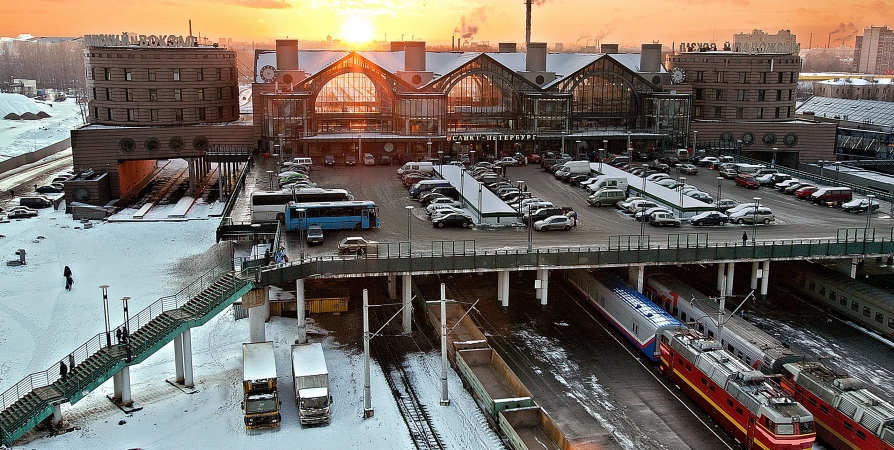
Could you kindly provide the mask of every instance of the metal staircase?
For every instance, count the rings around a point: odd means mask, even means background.
[[[232,262],[228,261],[220,266],[211,269],[174,296],[161,298],[129,320],[127,329],[132,330],[126,343],[116,343],[110,333],[100,333],[74,351],[62,362],[77,361],[70,370],[66,381],[61,381],[58,362],[43,372],[33,373],[0,395],[0,443],[9,445],[52,414],[56,405],[67,402],[74,404],[127,366],[139,364],[187,329],[203,325],[254,287],[254,278],[247,278],[245,274],[231,271]]]

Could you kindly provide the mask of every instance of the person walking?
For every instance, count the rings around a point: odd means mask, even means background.
[[[743,242],[743,246],[746,246],[747,244],[747,238],[748,240],[747,232],[743,232],[742,240]]]
[[[572,211],[573,226],[576,227],[577,225],[577,221],[578,215],[575,210],[573,213]]]
[[[67,365],[63,362],[60,362],[60,366],[59,371],[60,369],[60,375],[62,379],[63,383],[67,381],[68,369]]]
[[[65,289],[70,291],[73,285],[73,278],[70,274],[66,276],[66,280]]]

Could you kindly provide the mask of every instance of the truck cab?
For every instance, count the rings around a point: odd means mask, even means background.
[[[300,423],[303,425],[329,423],[330,417],[330,407],[332,400],[329,390],[328,370],[321,343],[291,345],[291,354],[296,404],[298,408]]]
[[[245,429],[273,428],[281,425],[280,402],[277,391],[277,378],[273,342],[248,343],[243,343],[243,383],[244,395],[242,405],[244,416]]]

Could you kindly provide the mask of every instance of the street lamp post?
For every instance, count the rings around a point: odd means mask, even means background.
[[[440,171],[443,177],[443,153],[445,153],[441,150],[438,151],[439,159],[439,173]]]
[[[274,171],[272,170],[267,170],[268,178],[268,185],[270,190],[272,191],[274,190],[273,185],[273,175]]]
[[[824,166],[826,161],[822,160],[818,160],[817,162],[820,166],[821,170],[820,174],[820,178],[823,178],[824,172]]]
[[[868,207],[867,210],[867,221],[866,226],[867,234],[871,226],[872,207],[875,196],[874,194],[868,194],[867,197],[869,201]]]
[[[470,157],[471,165],[473,165],[476,163],[475,156],[476,151],[474,150],[470,150],[469,153],[470,153]]]
[[[129,363],[132,359],[131,349],[129,341],[129,313],[128,302],[131,298],[126,296],[122,298],[123,311],[124,315],[124,324],[122,332],[122,341],[125,345],[126,355],[126,359]]]
[[[686,185],[685,184],[686,177],[680,177],[680,182],[681,186],[680,193],[680,214],[682,219],[682,211],[683,195],[683,190],[682,186]]]
[[[697,149],[697,141],[698,131],[694,130],[693,131],[693,143],[692,147],[693,151],[693,157],[696,153]]]
[[[641,223],[640,238],[639,244],[641,245],[643,240],[644,233],[645,219],[645,201],[642,201],[640,209],[641,213],[640,214]],[[643,198],[646,198],[646,179],[644,176],[643,181],[642,190]]]
[[[835,162],[836,172],[836,178],[835,176],[836,182],[839,178],[840,164],[841,163],[837,161]]]
[[[598,152],[599,153],[598,157],[599,161],[599,171],[601,175],[603,172],[602,166],[603,162],[603,157],[605,149],[604,148],[600,148]]]
[[[307,217],[305,208],[297,208],[296,210],[298,214],[299,222],[299,252],[300,260],[302,264],[305,256],[305,247],[307,228]]]
[[[428,157],[431,158],[432,154],[432,147],[431,134],[429,133],[427,142],[428,152]]]
[[[106,335],[107,347],[111,347],[110,322],[108,303],[108,285],[101,285],[102,292],[104,308],[105,328]]]
[[[722,197],[722,182],[724,178],[719,176],[717,177],[716,177],[718,181],[717,200],[718,202]]]
[[[600,156],[600,161],[607,156],[608,148],[608,140],[603,139],[602,144],[603,142],[602,150]]]
[[[633,149],[631,145],[631,132],[627,130],[627,151],[629,160],[628,164],[632,167],[633,162],[633,158],[632,153],[633,153]]]
[[[759,197],[753,197],[754,203],[754,210],[752,224],[752,247],[755,247],[756,237],[757,212],[760,206],[760,202],[761,198]]]
[[[415,208],[411,205],[408,205],[405,207],[408,213],[407,232],[409,249],[411,256],[412,254],[412,249],[411,230],[411,226],[412,210]]]
[[[576,159],[579,160],[580,158],[580,149],[582,141],[578,140],[575,141],[576,147]]]

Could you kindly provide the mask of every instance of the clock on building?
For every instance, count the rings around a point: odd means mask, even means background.
[[[275,68],[270,65],[264,65],[260,70],[260,75],[264,82],[272,82],[275,78]]]
[[[682,83],[685,79],[685,71],[678,67],[676,67],[671,70],[670,75],[670,79],[673,84],[677,84]]]

